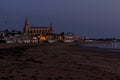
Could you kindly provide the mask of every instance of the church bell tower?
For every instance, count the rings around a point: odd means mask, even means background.
[[[28,33],[29,25],[28,17],[26,17],[25,22],[24,29],[24,33],[28,34],[26,33]]]
[[[49,29],[50,33],[50,34],[54,34],[53,26],[51,22],[50,24],[50,31]]]

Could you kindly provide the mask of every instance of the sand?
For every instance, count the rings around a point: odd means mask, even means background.
[[[39,45],[33,44],[26,44],[28,45],[21,44],[23,45],[18,44],[11,46],[7,47],[2,47],[0,50],[0,80],[120,80],[120,50],[105,49],[95,48],[90,48],[80,47],[77,45],[73,43],[56,43],[52,44],[45,43],[41,44],[37,44]],[[6,44],[2,44],[2,46],[6,46]]]

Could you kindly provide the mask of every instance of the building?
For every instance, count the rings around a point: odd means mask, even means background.
[[[54,34],[54,30],[52,24],[49,25],[51,26],[45,27],[32,27],[29,25],[29,21],[27,17],[26,16],[24,28],[24,33],[27,35],[45,35]]]

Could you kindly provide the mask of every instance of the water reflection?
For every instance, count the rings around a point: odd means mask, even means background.
[[[95,42],[91,43],[86,43],[82,46],[88,47],[92,47],[105,48],[120,48],[120,42]]]

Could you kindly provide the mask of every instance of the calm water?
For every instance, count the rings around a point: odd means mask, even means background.
[[[87,43],[83,44],[83,46],[88,47],[94,47],[103,48],[107,48],[120,49],[120,42],[95,42],[91,43]]]

